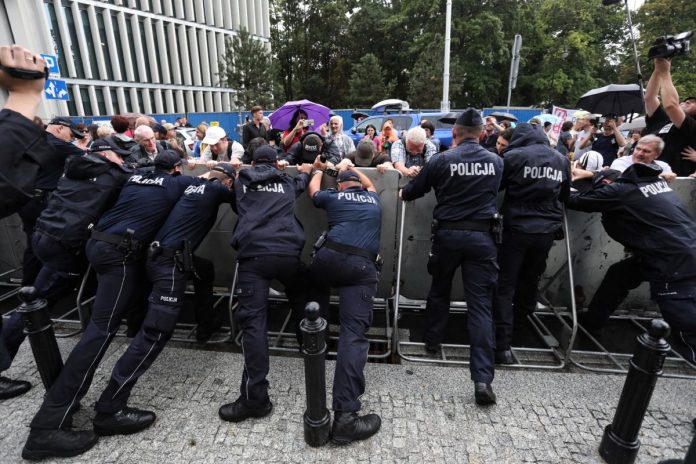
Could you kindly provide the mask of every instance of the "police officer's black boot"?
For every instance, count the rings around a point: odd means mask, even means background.
[[[263,417],[271,413],[273,406],[270,400],[262,406],[256,407],[252,407],[245,403],[240,396],[235,402],[226,404],[219,408],[219,415],[221,419],[231,422],[239,422],[252,417],[258,418]]]
[[[31,388],[31,384],[29,382],[17,380],[13,380],[2,376],[0,376],[0,400],[8,399],[16,397],[21,395],[27,392]]]
[[[99,436],[126,435],[136,433],[150,427],[157,417],[154,412],[127,407],[119,411],[112,413],[97,413],[93,421],[94,430]]]
[[[360,416],[355,412],[340,412],[336,411],[334,414],[334,419],[331,439],[334,444],[341,445],[346,445],[352,442],[366,439],[378,432],[381,426],[381,419],[379,415],[375,414],[368,414],[364,416]]]
[[[486,383],[482,382],[475,382],[475,400],[478,405],[490,405],[496,403],[496,396],[492,388],[491,384]]]
[[[511,349],[507,349],[503,350],[495,350],[495,363],[503,365],[511,365],[516,364],[513,354]]]
[[[28,437],[22,452],[22,458],[29,460],[39,460],[52,457],[70,457],[79,455],[91,449],[98,441],[98,436],[92,431],[77,431],[57,429],[52,430],[40,429],[31,429]]]

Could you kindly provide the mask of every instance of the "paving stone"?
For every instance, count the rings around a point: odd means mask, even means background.
[[[467,368],[418,365],[367,364],[367,390],[362,399],[363,411],[380,413],[384,423],[380,432],[369,440],[341,448],[332,444],[317,449],[304,443],[302,416],[306,408],[302,359],[292,357],[271,357],[270,393],[275,409],[269,417],[233,424],[220,421],[216,412],[221,404],[236,400],[243,365],[240,353],[194,350],[185,345],[171,344],[133,389],[130,405],[155,411],[159,419],[150,429],[136,435],[102,438],[95,448],[81,457],[56,461],[62,463],[258,463],[419,463],[496,464],[528,462],[541,463],[602,463],[597,450],[605,426],[612,421],[625,376],[577,373],[504,370],[496,372],[495,388],[499,404],[484,409],[475,405]],[[696,413],[695,381],[661,378],[658,383],[639,437],[642,445],[636,462],[650,464],[662,459],[683,457],[694,433],[690,421]],[[23,397],[0,402],[0,417],[4,429],[0,437],[0,464],[18,462],[29,424],[44,394],[28,344],[23,345],[7,377],[28,379],[36,386]],[[94,403],[105,386],[113,365],[126,348],[128,340],[118,338],[108,350],[74,422],[79,428],[90,428]],[[77,340],[73,338],[58,340],[64,359]],[[335,363],[327,362],[327,385],[331,385]],[[327,391],[327,406],[332,397]]]

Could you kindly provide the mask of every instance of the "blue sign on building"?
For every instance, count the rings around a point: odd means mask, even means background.
[[[49,71],[49,76],[54,77],[60,77],[60,73],[57,56],[55,55],[41,54]]]
[[[66,101],[70,100],[69,93],[67,88],[67,84],[64,80],[51,79],[47,79],[45,83],[44,93],[47,100],[62,100]]]

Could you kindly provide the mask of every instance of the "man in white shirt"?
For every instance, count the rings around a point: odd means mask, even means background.
[[[613,162],[609,168],[622,172],[634,163],[639,163],[648,164],[655,163],[662,169],[662,173],[659,177],[663,177],[666,181],[670,181],[676,178],[676,175],[667,163],[657,160],[665,146],[665,142],[659,137],[655,135],[647,135],[639,139],[631,156],[625,156],[618,158]]]
[[[242,157],[244,153],[244,148],[239,142],[229,139],[226,134],[223,128],[218,126],[212,126],[207,129],[204,139],[201,141],[201,145],[208,145],[201,153],[201,161],[205,162],[210,169],[218,162],[228,162],[237,168],[242,164]]]

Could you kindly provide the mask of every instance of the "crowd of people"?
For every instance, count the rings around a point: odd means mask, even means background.
[[[375,167],[379,173],[395,170],[412,180],[398,193],[403,201],[412,201],[434,190],[437,204],[433,212],[432,250],[426,267],[433,280],[426,304],[425,349],[432,354],[440,350],[448,320],[453,275],[461,267],[468,312],[467,325],[471,346],[470,368],[476,403],[483,406],[497,402],[492,386],[495,364],[516,364],[511,342],[514,320],[536,310],[538,285],[553,241],[563,239],[563,205],[583,211],[601,211],[607,232],[630,251],[632,256],[611,267],[582,321],[594,330],[602,326],[630,289],[647,280],[665,319],[671,324],[676,349],[687,362],[696,363],[696,222],[667,183],[678,174],[692,174],[689,157],[696,138],[696,98],[687,98],[680,106],[669,75],[669,61],[658,58],[647,94],[648,126],[660,126],[659,131],[626,141],[613,118],[606,118],[598,135],[589,114],[579,114],[573,128],[566,124],[556,141],[538,119],[512,127],[469,108],[459,115],[452,128],[453,143],[443,152],[428,120],[400,135],[388,119],[379,132],[371,125],[357,145],[343,131],[343,119],[334,115],[316,131],[308,131],[307,114],[298,109],[287,129],[272,128],[261,107],[251,108],[252,119],[242,129],[241,143],[234,140],[220,126],[197,125],[193,154],[178,146],[174,132],[188,123],[181,117],[175,125],[158,124],[150,118],[112,117],[110,127],[84,127],[57,116],[44,128],[33,122],[42,90],[43,60],[25,49],[0,46],[0,85],[11,93],[0,117],[2,144],[11,154],[11,167],[0,181],[2,217],[19,211],[27,238],[22,284],[33,287],[32,296],[53,302],[73,288],[88,262],[99,276],[89,324],[36,412],[22,455],[28,459],[78,455],[92,448],[100,436],[136,433],[153,425],[156,414],[127,405],[136,380],[148,369],[173,333],[189,279],[198,282],[197,299],[209,301],[213,270],[193,254],[215,222],[220,205],[229,204],[239,218],[230,241],[238,260],[235,321],[241,330],[244,362],[238,399],[219,408],[220,419],[233,422],[269,415],[273,407],[268,391],[267,309],[270,281],[280,280],[296,314],[307,301],[319,301],[323,315],[329,314],[329,288],[339,289],[340,341],[333,387],[333,441],[342,445],[374,435],[382,425],[378,414],[359,415],[373,304],[380,268],[381,204],[372,181],[356,167]],[[97,404],[93,430],[72,431],[72,418],[120,324],[129,313],[130,345],[118,360]],[[298,196],[306,192],[316,207],[327,211],[328,230],[315,245],[315,254],[309,267],[299,259],[307,237],[293,210]],[[9,367],[24,337],[17,313],[4,323],[0,343],[0,373]],[[0,377],[0,399],[19,395],[31,388],[27,382]],[[182,171],[202,164],[208,168],[202,177],[182,176]],[[322,178],[335,174],[337,189],[321,190]],[[202,341],[216,328],[200,323]],[[499,215],[496,197],[504,189],[505,198]],[[297,176],[286,174],[289,165],[297,166]],[[7,69],[28,71],[18,77]]]

